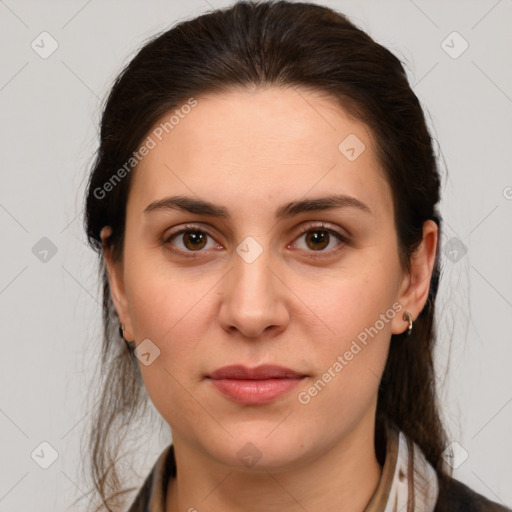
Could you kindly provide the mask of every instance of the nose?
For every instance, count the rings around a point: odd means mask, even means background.
[[[234,257],[234,267],[224,278],[221,282],[219,291],[222,295],[222,302],[219,313],[219,322],[222,328],[227,331],[237,331],[246,338],[256,338],[261,336],[267,331],[277,333],[285,329],[289,321],[289,314],[286,304],[286,292],[287,288],[273,270],[270,259],[267,255],[269,251],[265,251],[254,261],[249,263],[237,254]]]

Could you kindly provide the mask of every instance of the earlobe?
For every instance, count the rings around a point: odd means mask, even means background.
[[[438,228],[436,223],[430,220],[426,220],[423,225],[423,239],[417,250],[411,255],[411,268],[409,273],[404,277],[399,295],[396,300],[403,306],[403,313],[396,316],[393,322],[392,329],[393,334],[399,334],[407,331],[409,326],[409,322],[403,318],[402,314],[409,311],[414,321],[423,309],[428,298],[432,274],[437,254],[438,246]]]
[[[106,242],[112,232],[111,226],[106,226],[101,230],[100,235],[102,242],[104,262],[108,277],[111,295],[120,322],[125,327],[124,331],[128,339],[133,339],[132,327],[128,312],[127,301],[125,291],[123,271],[120,262],[115,262],[113,258],[111,245]]]

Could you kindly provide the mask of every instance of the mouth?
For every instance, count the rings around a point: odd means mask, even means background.
[[[251,405],[263,404],[271,402],[289,391],[308,376],[284,367],[272,365],[264,365],[253,368],[248,368],[241,365],[221,367],[207,376],[207,380],[211,382],[215,389],[225,397],[239,403]]]

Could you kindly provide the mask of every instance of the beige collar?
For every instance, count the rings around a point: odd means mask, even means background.
[[[426,459],[419,446],[401,432],[395,424],[389,421],[385,424],[386,440],[386,457],[378,487],[364,512],[407,512],[411,511],[420,512],[432,512],[435,508],[439,492],[439,487],[437,475],[433,467]]]

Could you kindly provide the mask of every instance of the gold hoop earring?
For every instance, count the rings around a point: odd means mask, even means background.
[[[409,336],[411,334],[413,326],[413,321],[411,313],[406,311],[403,316],[403,320],[409,323],[409,325],[407,331],[407,336]]]

